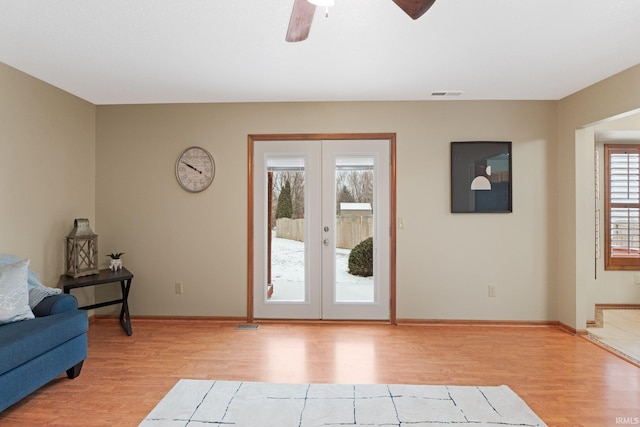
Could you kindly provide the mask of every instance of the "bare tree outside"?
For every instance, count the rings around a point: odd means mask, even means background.
[[[345,171],[338,171],[336,175],[336,197],[337,209],[340,204],[345,202],[352,203],[373,203],[374,178],[372,170],[347,170]],[[277,206],[279,197],[287,182],[289,182],[291,194],[292,208],[292,219],[299,219],[304,218],[304,187],[305,179],[303,171],[278,171],[274,173],[272,198],[273,197],[274,214],[277,210]]]
[[[346,171],[339,171],[336,176],[337,195],[348,194],[343,190],[346,189],[351,197],[351,200],[337,200],[338,202],[373,203],[373,189],[374,178],[372,170],[350,170]]]

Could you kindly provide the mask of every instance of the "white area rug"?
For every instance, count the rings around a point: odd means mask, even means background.
[[[289,384],[191,380],[181,379],[139,425],[144,427],[173,426],[305,427],[326,426],[387,426],[410,427],[440,426],[449,424],[460,426],[546,426],[508,386],[490,387],[437,386],[413,385],[343,385],[321,384]]]

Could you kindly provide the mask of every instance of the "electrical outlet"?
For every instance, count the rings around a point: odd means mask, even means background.
[[[488,286],[488,296],[491,297],[496,297],[495,288],[495,286],[490,286],[492,285]]]
[[[178,294],[182,294],[183,292],[183,283],[181,282],[176,282],[175,285],[175,293]]]

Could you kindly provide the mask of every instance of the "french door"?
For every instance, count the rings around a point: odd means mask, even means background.
[[[390,140],[255,140],[253,147],[253,317],[258,318],[301,319],[372,319],[389,320],[390,314]]]

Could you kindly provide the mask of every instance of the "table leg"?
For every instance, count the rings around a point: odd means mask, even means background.
[[[128,296],[131,284],[131,279],[125,280],[120,281],[121,286],[122,296],[122,306],[120,315],[119,319],[122,326],[128,336],[132,336],[132,329],[130,315],[128,305]]]

